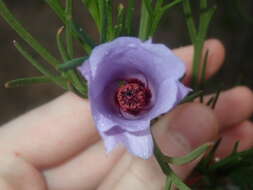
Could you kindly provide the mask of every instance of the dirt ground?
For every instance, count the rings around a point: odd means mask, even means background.
[[[26,87],[11,89],[4,89],[4,82],[21,77],[35,76],[39,74],[15,49],[12,44],[13,39],[23,42],[4,21],[0,17],[0,58],[1,56],[0,66],[0,125],[15,117],[62,94],[64,91],[51,84],[35,85]],[[253,59],[252,52],[253,34],[252,36],[253,29],[252,24],[240,17],[229,3],[229,0],[218,1],[218,10],[210,29],[209,38],[218,38],[223,42],[227,50],[227,56],[225,65],[219,74],[215,77],[214,81],[225,84],[225,88],[231,87],[237,84],[242,84],[253,88]],[[57,56],[59,56],[56,49],[55,34],[61,23],[54,14],[44,2],[43,0],[38,1],[28,0],[14,0],[8,2],[7,5],[37,39]],[[189,43],[188,37],[180,6],[169,13],[162,21],[161,27],[154,37],[154,41],[164,43],[170,47],[173,48],[185,45]],[[80,24],[84,26],[92,35],[95,39],[98,37],[93,23],[85,8],[77,2],[75,6],[77,11],[75,16]],[[253,8],[253,3],[249,1],[244,12]],[[35,52],[34,57],[42,61]],[[81,52],[77,51],[76,55],[81,57]]]

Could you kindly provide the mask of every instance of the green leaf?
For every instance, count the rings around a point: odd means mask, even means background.
[[[108,29],[107,27],[108,32],[107,41],[110,41],[114,39],[114,28],[113,24],[112,11],[112,0],[106,0],[106,14],[108,18]]]
[[[144,4],[149,15],[152,15],[152,3],[151,5],[152,1],[150,0],[143,0],[144,2]]]
[[[65,49],[64,44],[62,40],[61,35],[64,29],[64,27],[61,27],[57,32],[56,36],[57,46],[63,61],[66,62],[68,59],[68,55]]]
[[[198,34],[195,39],[194,44],[194,51],[193,66],[193,70],[192,85],[195,89],[198,88],[199,68],[201,62],[203,47],[205,39],[207,35],[207,33],[208,27],[211,21],[212,16],[213,16],[216,9],[216,7],[213,7],[202,13],[200,17],[200,21]],[[201,4],[201,8],[204,10],[208,9],[207,8],[202,6],[206,6],[205,0],[203,0]]]
[[[150,33],[150,36],[153,36],[156,31],[162,17],[165,13],[166,11],[182,2],[184,0],[175,0],[168,4],[162,7],[161,5],[162,5],[163,0],[158,0],[156,4],[156,7],[154,13],[154,17]]]
[[[88,9],[96,24],[100,32],[101,32],[101,17],[99,7],[99,1],[101,0],[82,0],[82,2]]]
[[[96,46],[96,44],[83,28],[82,28],[78,25],[76,23],[72,22],[72,30],[80,42],[80,43],[84,45],[83,46],[87,53],[90,53],[92,49]]]
[[[77,24],[73,22],[72,23],[72,30],[74,37],[78,39],[84,49],[87,53],[90,53],[93,48],[95,47],[95,43],[85,30]],[[65,25],[66,25],[66,17],[65,12],[63,8],[58,0],[57,1],[53,0],[45,0],[52,9]]]
[[[213,143],[209,143],[202,145],[185,156],[176,158],[168,157],[164,157],[165,161],[168,163],[175,165],[183,165],[189,163],[198,158],[202,155],[209,149],[212,144]]]
[[[64,88],[65,89],[67,89],[66,82],[65,84],[65,79],[54,76],[46,67],[41,64],[40,64],[25,50],[20,44],[15,41],[14,40],[14,45],[20,53],[22,55],[34,66],[37,70],[43,74],[48,78],[50,79],[58,85]]]
[[[108,20],[107,9],[107,5],[106,0],[101,0],[99,4],[100,13],[101,17],[101,27],[100,38],[100,42],[103,43],[107,41],[107,36],[108,34],[107,35],[108,30],[107,32],[108,26]]]
[[[13,88],[25,86],[34,84],[43,83],[48,83],[53,81],[49,78],[44,76],[40,76],[38,77],[22,78],[17,79],[6,82],[5,85],[6,88]]]
[[[45,0],[46,2],[50,7],[57,15],[60,19],[61,20],[65,23],[65,14],[64,10],[61,5],[59,0]]]
[[[206,155],[208,156],[203,157],[199,163],[197,167],[198,170],[203,171],[207,170],[208,169],[210,164],[214,159],[216,152],[222,140],[222,138],[218,139],[212,147],[208,154]]]
[[[81,58],[76,58],[68,61],[63,64],[62,64],[58,66],[58,70],[63,71],[71,70],[72,69],[76,68],[76,67],[81,65],[84,61],[88,59],[88,57],[79,57]]]
[[[214,109],[218,100],[218,99],[220,95],[221,89],[217,90],[217,91],[214,98],[211,108]]]
[[[124,22],[125,18],[125,10],[123,4],[119,4],[118,9],[117,18],[117,22],[114,28],[115,37],[118,37],[122,35],[124,31],[123,32],[125,24]]]
[[[176,187],[180,190],[192,190],[181,180],[183,179],[180,179],[173,171],[171,178],[172,176],[173,185],[174,183]]]
[[[188,96],[183,99],[180,103],[181,104],[189,102],[191,102],[197,98],[201,96],[202,96],[203,92],[204,91],[197,91]]]
[[[141,18],[139,30],[139,38],[142,40],[146,40],[150,37],[149,35],[151,24],[150,25],[151,19],[150,21],[151,17],[151,16],[148,11],[146,4],[147,2],[144,0],[142,0],[141,11]],[[150,3],[151,5],[152,0],[148,0]]]
[[[206,69],[208,61],[209,51],[208,49],[205,54],[204,60],[201,73],[200,85],[200,89],[203,90],[204,90],[205,86],[206,76]],[[202,94],[200,97],[200,101],[202,104],[204,100],[204,96]]]
[[[12,14],[9,10],[5,5],[3,1],[4,0],[0,0],[0,14],[11,27],[17,32],[19,36],[29,44],[37,53],[49,63],[55,67],[60,64],[58,60],[52,55],[50,54],[46,48],[45,48],[36,40],[34,38],[20,23]]]
[[[190,3],[190,0],[183,0],[183,7],[184,13],[186,20],[187,27],[190,35],[190,38],[192,42],[193,44],[196,38],[197,34],[196,26],[193,18],[192,11]]]
[[[132,26],[134,13],[135,7],[135,0],[128,0],[128,4],[127,13],[125,25],[126,29],[126,35],[129,36],[132,34],[132,30],[133,28]]]
[[[74,54],[73,46],[72,31],[72,12],[73,4],[72,0],[66,0],[66,6],[65,10],[66,20],[66,25],[65,23],[66,29],[66,41],[68,57],[71,59],[73,58]]]

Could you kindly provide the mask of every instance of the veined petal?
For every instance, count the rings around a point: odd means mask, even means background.
[[[176,103],[180,102],[186,95],[192,91],[193,90],[183,85],[181,82],[177,81],[178,92],[177,93],[177,99]]]
[[[149,129],[148,130],[131,133],[126,131],[122,131],[122,132],[115,135],[107,135],[103,132],[101,135],[104,141],[107,152],[111,152],[118,144],[122,144],[128,151],[134,155],[144,159],[147,159],[151,157],[153,153],[153,140],[151,135]]]

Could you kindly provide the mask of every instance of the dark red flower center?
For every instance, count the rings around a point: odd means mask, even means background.
[[[145,87],[144,83],[137,79],[131,79],[129,80],[123,81],[123,84],[117,89],[116,96],[116,101],[122,111],[127,112],[131,114],[136,115],[143,111],[145,107],[149,104],[151,97],[151,93],[149,89]]]

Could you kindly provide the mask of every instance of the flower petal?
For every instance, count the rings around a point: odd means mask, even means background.
[[[91,73],[89,61],[85,61],[82,65],[77,68],[78,70],[82,75],[82,77],[83,75],[88,82],[89,82],[91,78]]]
[[[126,146],[129,152],[135,155],[144,159],[146,159],[150,158],[153,153],[153,148],[154,150],[153,144],[153,140],[149,130],[147,130],[145,135],[139,135],[136,133],[125,133],[125,134],[127,141],[125,142],[125,146]]]
[[[150,157],[153,153],[153,140],[149,130],[144,130],[146,131],[141,131],[133,133],[127,132],[127,131],[114,135],[107,135],[103,132],[101,135],[104,141],[107,152],[111,152],[117,145],[117,144],[121,144],[125,146],[128,150],[131,153],[141,158],[146,159],[150,158]]]
[[[185,71],[185,67],[182,60],[180,58],[173,54],[173,52],[168,48],[164,45],[162,44],[142,43],[142,47],[147,51],[154,57],[155,57],[153,65],[159,66],[159,69],[161,73],[165,73],[170,77],[175,77],[173,78],[178,79],[180,78],[184,75]]]
[[[177,81],[178,92],[177,93],[177,99],[176,104],[180,102],[182,99],[183,101],[183,99],[188,93],[192,91],[193,90],[183,85],[181,82]]]
[[[111,106],[108,105],[108,107],[104,106],[105,107],[100,107],[103,105],[98,105],[96,104],[100,102],[96,102],[96,103],[91,104],[92,115],[93,115],[96,126],[98,129],[99,130],[104,132],[109,130],[116,126],[121,126],[123,130],[131,132],[140,131],[142,131],[148,129],[150,126],[150,119],[145,119],[141,118],[137,120],[136,119],[130,120],[125,118],[121,115],[118,114],[120,113],[116,113],[109,110],[104,110]],[[90,100],[93,101],[95,100]]]
[[[172,78],[173,79],[169,79],[160,84],[157,95],[156,100],[156,102],[154,106],[147,115],[146,117],[153,119],[159,116],[160,115],[165,113],[171,110],[175,104],[175,102],[177,98],[178,87],[177,86],[177,81],[176,81]]]

